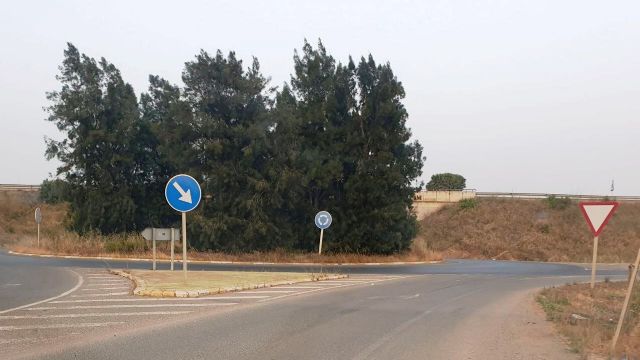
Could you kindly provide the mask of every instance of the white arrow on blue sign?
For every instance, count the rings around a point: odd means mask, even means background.
[[[165,188],[165,196],[168,203],[174,210],[181,212],[188,212],[196,208],[199,204],[201,200],[201,189],[199,184],[192,176],[181,174],[173,177],[169,180]]]
[[[320,229],[325,229],[329,228],[332,222],[332,217],[330,213],[326,211],[321,211],[316,214],[315,219],[315,225]]]

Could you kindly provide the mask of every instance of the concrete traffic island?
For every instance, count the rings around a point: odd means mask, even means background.
[[[133,281],[135,285],[133,295],[156,297],[197,297],[245,290],[256,289],[280,285],[285,285],[303,282],[312,282],[325,280],[344,279],[347,275],[319,273],[273,272],[227,271],[197,271],[189,272],[187,281],[184,280],[184,274],[180,271],[122,270],[110,270],[114,274],[125,277]]]

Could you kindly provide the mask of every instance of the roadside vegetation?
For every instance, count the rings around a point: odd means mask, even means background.
[[[25,253],[88,256],[101,256],[131,258],[152,258],[151,242],[145,240],[137,233],[132,232],[123,234],[101,235],[94,232],[81,235],[67,229],[65,225],[68,220],[68,203],[46,204],[41,202],[36,193],[16,192],[0,192],[0,245],[12,250]],[[320,255],[316,253],[284,249],[276,249],[269,251],[230,252],[200,251],[190,247],[188,256],[190,260],[246,262],[275,262],[324,263],[359,263],[405,261],[419,261],[442,260],[441,256],[437,253],[430,251],[419,244],[414,244],[408,251],[391,255],[369,255],[353,253],[341,253],[337,252]],[[41,228],[41,246],[37,247],[36,226],[33,213],[36,206],[41,206],[43,217]],[[170,259],[170,242],[157,242],[157,258],[162,259]],[[180,257],[181,245],[176,248],[176,257]]]
[[[414,243],[437,252],[442,252],[445,257],[566,262],[590,262],[592,254],[592,236],[579,209],[577,202],[568,199],[552,197],[540,200],[492,199],[488,198],[470,199],[446,207],[422,220],[420,234]],[[637,225],[637,221],[640,217],[640,203],[623,202],[600,237],[600,243],[598,251],[598,261],[616,263],[633,261],[640,245],[640,229]]]
[[[624,299],[627,282],[606,282],[596,284],[595,289],[591,290],[589,284],[576,284],[544,289],[537,297],[538,302],[547,314],[547,319],[553,322],[558,330],[567,340],[572,351],[582,355],[586,359],[593,354],[607,358]],[[640,291],[636,284],[622,332],[616,348],[616,359],[626,358],[631,359],[640,357]]]
[[[209,53],[203,50],[184,63],[181,83],[173,84],[159,76],[150,74],[148,89],[139,95],[113,63],[83,54],[71,43],[65,48],[56,89],[48,92],[48,120],[62,132],[58,138],[47,139],[46,158],[59,160],[57,179],[44,184],[48,199],[58,202],[61,189],[70,212],[66,227],[83,236],[132,233],[148,227],[168,227],[180,224],[180,215],[166,204],[163,194],[169,177],[181,173],[190,174],[202,184],[203,202],[189,215],[190,244],[199,250],[229,253],[284,250],[292,252],[311,252],[317,249],[318,232],[313,225],[314,214],[323,209],[332,212],[334,223],[325,233],[323,252],[393,256],[407,251],[418,231],[416,217],[409,211],[424,161],[421,145],[413,139],[406,125],[408,114],[403,104],[405,90],[388,63],[376,63],[372,55],[336,60],[319,40],[317,47],[305,41],[301,49],[292,52],[292,78],[283,84],[269,84],[269,77],[262,73],[258,59],[245,64],[233,51]]]

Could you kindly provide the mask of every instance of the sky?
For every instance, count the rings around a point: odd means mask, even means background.
[[[45,121],[46,92],[60,88],[55,78],[67,42],[73,42],[83,53],[96,58],[104,57],[120,69],[125,80],[133,85],[139,95],[148,88],[148,74],[156,74],[180,85],[183,65],[203,49],[209,52],[234,50],[249,66],[252,55],[259,59],[263,73],[271,78],[272,86],[281,86],[293,71],[293,51],[307,39],[314,45],[319,37],[336,60],[347,63],[349,54],[356,59],[371,53],[378,63],[389,62],[406,91],[405,105],[409,113],[408,125],[427,156],[422,177],[426,182],[434,173],[453,172],[467,177],[467,187],[481,191],[640,195],[640,46],[640,1],[546,0],[332,1],[13,1],[4,3],[0,12],[0,151],[0,183],[37,184],[54,173],[58,163],[44,159],[45,137],[62,138],[53,124]],[[616,180],[614,193],[610,192],[612,178]]]

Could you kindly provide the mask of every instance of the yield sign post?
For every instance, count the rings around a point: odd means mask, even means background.
[[[596,266],[597,260],[598,237],[613,215],[619,204],[618,202],[610,201],[598,201],[594,202],[581,202],[579,205],[582,213],[585,218],[590,229],[594,236],[591,281],[591,288],[593,289],[595,285]]]

